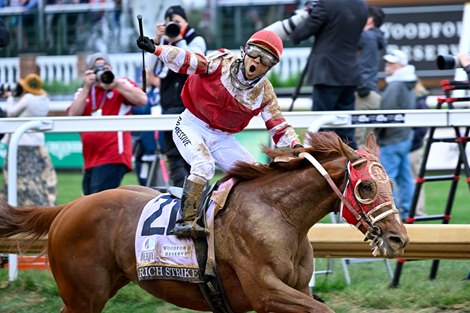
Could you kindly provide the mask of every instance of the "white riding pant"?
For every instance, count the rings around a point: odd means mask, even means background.
[[[229,133],[223,131],[210,128],[207,124],[198,118],[186,109],[178,118],[177,122],[173,131],[173,139],[181,155],[191,167],[190,174],[203,178],[208,181],[213,178],[215,171],[215,166],[219,167],[223,172],[227,171],[238,161],[253,163],[257,162],[254,158],[240,143],[240,142]]]

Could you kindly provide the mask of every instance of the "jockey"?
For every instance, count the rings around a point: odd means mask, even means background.
[[[216,166],[226,173],[237,161],[256,162],[252,155],[231,135],[243,130],[253,117],[260,114],[276,146],[296,149],[302,147],[296,132],[286,121],[280,109],[275,92],[266,75],[269,70],[279,62],[283,49],[282,41],[278,35],[268,30],[260,30],[252,35],[241,49],[241,56],[224,49],[219,49],[206,56],[173,46],[157,45],[149,37],[139,37],[137,41],[138,47],[154,54],[175,72],[190,74],[180,94],[186,109],[179,117],[173,132],[173,139],[180,153],[191,167],[190,174],[184,182],[181,210],[182,219],[178,220],[172,234],[179,236],[204,236],[208,231],[196,223],[197,211],[200,205],[203,191],[206,184],[214,175]]]

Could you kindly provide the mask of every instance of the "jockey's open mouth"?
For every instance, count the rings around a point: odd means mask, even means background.
[[[254,74],[254,72],[256,72],[257,67],[255,67],[257,66],[253,64],[249,66],[249,74]]]

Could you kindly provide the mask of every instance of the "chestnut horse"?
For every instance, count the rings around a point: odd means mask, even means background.
[[[390,182],[376,156],[378,150],[374,136],[369,136],[365,150],[353,151],[332,132],[308,133],[308,147],[302,149],[299,157],[292,156],[290,151],[264,148],[264,152],[275,161],[268,165],[238,163],[223,179],[236,178],[237,182],[226,200],[225,207],[217,215],[214,222],[216,263],[229,306],[233,312],[244,312],[253,310],[257,312],[333,312],[328,306],[314,299],[308,284],[313,272],[313,250],[306,234],[312,226],[332,211],[337,211],[341,202],[326,179],[320,173],[323,169],[336,188],[345,192],[350,206],[356,213],[348,213],[360,230],[373,240],[371,245],[376,254],[388,257],[401,256],[408,241],[406,230],[398,215],[393,201]],[[0,205],[0,236],[23,235],[32,240],[48,235],[47,251],[53,276],[64,304],[63,313],[101,313],[107,301],[129,282],[133,282],[154,296],[180,307],[209,312],[210,308],[196,283],[168,280],[154,280],[138,281],[134,244],[137,223],[143,207],[159,193],[149,188],[134,186],[119,188],[81,197],[64,205],[52,207],[13,207],[2,201]],[[315,158],[323,167],[319,170],[308,161],[307,155]]]

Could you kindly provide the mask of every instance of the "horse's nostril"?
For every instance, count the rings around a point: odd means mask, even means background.
[[[404,246],[405,244],[405,243],[400,236],[392,236],[394,235],[390,236],[389,235],[388,239],[391,244],[395,244],[400,247]]]

